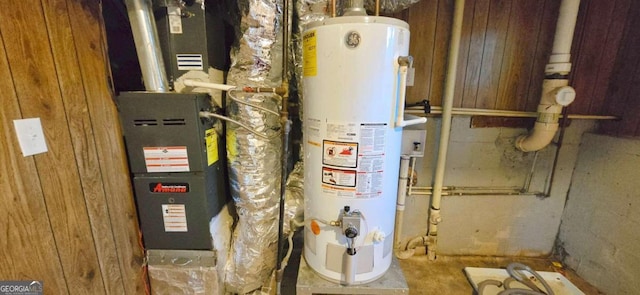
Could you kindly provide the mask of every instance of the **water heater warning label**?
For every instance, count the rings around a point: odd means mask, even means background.
[[[303,76],[317,76],[317,40],[316,31],[315,30],[304,33],[303,38]]]
[[[324,140],[323,143],[323,164],[330,165],[338,167],[355,168],[357,167],[358,151],[358,144],[351,142],[344,142]]]
[[[356,170],[347,170],[335,169],[327,167],[323,167],[322,176],[322,182],[326,184],[337,186],[348,187],[356,187]]]
[[[185,205],[181,204],[163,204],[162,207],[165,232],[187,232],[188,230],[187,225]]]

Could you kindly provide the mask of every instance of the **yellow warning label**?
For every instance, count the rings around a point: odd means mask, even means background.
[[[218,137],[216,132],[214,128],[212,128],[205,131],[205,140],[207,152],[208,166],[212,165],[217,162],[219,158],[218,151]]]
[[[303,76],[317,76],[317,45],[316,31],[314,30],[308,32],[303,35]]]

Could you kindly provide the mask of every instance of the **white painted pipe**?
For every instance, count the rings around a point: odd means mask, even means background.
[[[409,64],[400,65],[399,71],[400,75],[399,98],[396,115],[396,127],[404,127],[412,125],[426,123],[427,119],[423,117],[408,120],[404,120],[404,112],[406,97],[407,76],[408,68]]]
[[[557,22],[552,51],[549,64],[569,63],[573,36],[578,13],[579,12],[580,0],[563,0],[560,7],[558,20]],[[555,70],[551,73],[557,72]]]
[[[196,87],[201,87],[210,89],[214,89],[218,90],[227,91],[237,88],[236,86],[224,84],[220,84],[207,82],[197,81],[198,80],[185,79],[183,82],[185,86]]]
[[[543,82],[541,99],[538,108],[538,116],[533,129],[528,135],[520,136],[516,141],[516,147],[525,152],[537,151],[547,146],[553,139],[559,127],[559,118],[563,108],[571,103],[575,97],[575,92],[572,87],[568,87],[568,80],[567,76],[571,69],[570,57],[571,47],[577,16],[579,10],[580,0],[563,0],[561,4],[552,51],[549,62],[545,68],[545,73],[548,77]],[[561,75],[560,79],[550,75]]]
[[[133,35],[136,49],[146,90],[152,92],[169,92],[169,85],[159,41],[155,20],[152,8],[152,4],[150,0],[126,0],[126,5]]]
[[[398,189],[396,207],[396,215],[394,235],[394,249],[399,249],[402,234],[403,222],[403,214],[405,209],[405,205],[407,190],[410,157],[402,154],[400,164],[400,169]]]
[[[501,110],[479,109],[459,108],[453,108],[452,113],[453,115],[472,116],[487,116],[504,117],[527,118],[536,118],[539,114],[535,112],[511,111]],[[593,115],[569,114],[566,118],[581,120],[619,120],[620,118],[616,116],[606,115]],[[409,114],[414,115],[425,115],[425,111],[422,109],[409,108],[405,110],[405,115]],[[437,115],[442,114],[442,108],[438,106],[432,106],[430,111],[427,115]],[[564,118],[561,114],[558,118]]]
[[[345,277],[344,284],[345,285],[351,285],[355,282],[356,268],[357,263],[356,260],[356,256],[357,254],[350,255],[349,253],[345,252],[344,259],[345,259],[343,267],[344,267],[343,272]]]
[[[443,108],[441,132],[438,155],[434,180],[434,188],[431,203],[429,218],[428,241],[431,243],[428,245],[428,260],[435,260],[436,256],[437,238],[437,233],[438,225],[441,221],[440,212],[442,193],[450,133],[452,117],[452,112],[457,69],[458,58],[460,46],[465,0],[456,0],[455,2],[451,38],[451,42],[448,55],[448,61],[447,74],[445,82],[445,90],[443,100]]]

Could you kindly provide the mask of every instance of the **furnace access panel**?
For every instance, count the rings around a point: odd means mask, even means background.
[[[137,207],[146,249],[183,249],[188,250],[212,248],[212,238],[209,231],[209,222],[220,210],[228,200],[225,159],[225,148],[221,131],[216,130],[214,121],[200,118],[199,111],[210,110],[209,96],[205,94],[189,94],[134,92],[124,92],[117,99],[130,167],[132,173]]]

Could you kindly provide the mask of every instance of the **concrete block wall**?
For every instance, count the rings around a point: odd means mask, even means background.
[[[594,128],[595,122],[574,120],[567,129],[560,154],[551,197],[544,199],[531,195],[520,195],[444,196],[441,209],[443,220],[439,228],[438,253],[442,255],[480,255],[499,256],[503,255],[542,256],[550,254],[553,248],[578,152],[578,146],[583,133]],[[457,117],[452,122],[451,139],[445,176],[445,186],[522,186],[533,162],[534,154],[517,151],[513,144],[516,137],[527,132],[524,128],[470,128],[470,117]],[[429,196],[415,195],[407,197],[402,239],[406,242],[412,237],[426,234],[429,203]],[[417,161],[418,186],[431,186],[436,160],[441,119],[433,118],[428,121],[426,156]],[[555,146],[550,146],[539,152],[530,190],[539,192],[544,190],[555,153]]]
[[[583,278],[607,294],[640,294],[640,239],[640,139],[625,139],[593,134],[585,134],[580,145],[580,151],[558,237],[558,247],[563,254],[565,263],[576,271]]]

